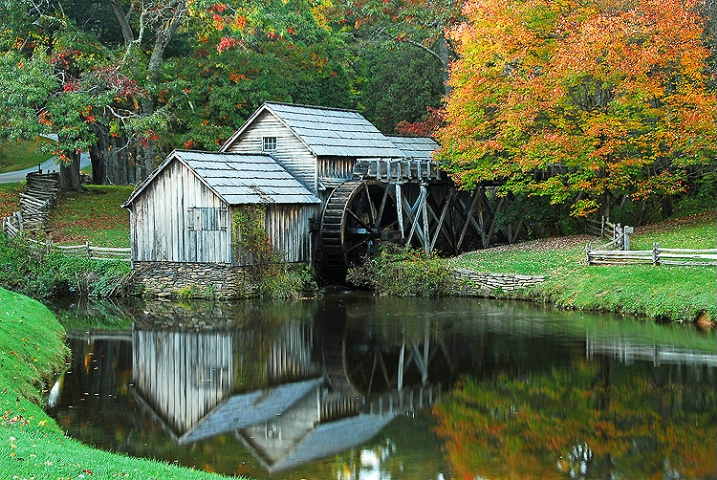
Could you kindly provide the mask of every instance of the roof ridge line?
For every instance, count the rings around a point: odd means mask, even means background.
[[[351,109],[335,107],[330,107],[313,105],[303,104],[297,104],[288,102],[266,101],[263,103],[266,105],[280,105],[306,108],[320,110],[325,110],[345,112],[356,113],[361,113],[356,109]]]

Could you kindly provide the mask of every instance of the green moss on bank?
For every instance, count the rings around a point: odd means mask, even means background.
[[[117,478],[140,479],[209,479],[222,477],[163,463],[137,459],[96,450],[64,436],[60,427],[40,408],[41,393],[54,373],[64,370],[68,351],[63,342],[64,331],[53,315],[41,303],[0,288],[0,408],[2,415],[0,422],[0,470],[5,478],[27,479],[32,478],[70,479],[85,478],[102,479]]]

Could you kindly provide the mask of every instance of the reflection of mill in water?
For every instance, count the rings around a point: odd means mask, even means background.
[[[380,345],[354,335],[328,334],[317,340],[311,323],[287,322],[273,327],[224,331],[183,332],[136,328],[133,333],[134,377],[137,399],[148,408],[179,444],[187,444],[225,433],[232,433],[247,446],[269,471],[279,471],[352,448],[370,439],[398,415],[409,414],[433,404],[441,392],[429,383],[429,364],[436,351],[432,351],[429,343],[408,340]]]

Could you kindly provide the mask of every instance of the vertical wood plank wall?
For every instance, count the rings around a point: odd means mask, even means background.
[[[318,178],[325,177],[335,179],[341,178],[347,180],[353,178],[353,169],[357,159],[353,157],[318,157]]]
[[[234,360],[234,343],[232,335],[226,332],[188,333],[182,332],[134,330],[133,335],[133,352],[135,359],[134,380],[139,392],[172,427],[180,435],[188,430],[233,392],[235,384],[233,364]]]
[[[305,262],[311,258],[311,234],[309,230],[309,218],[318,218],[320,206],[316,205],[271,205],[267,208],[266,221],[266,228],[267,236],[284,262]]]
[[[231,238],[231,224],[226,205],[187,168],[180,162],[174,161],[149,185],[134,205],[131,217],[132,227],[132,245],[133,259],[137,261],[206,262],[232,263]],[[195,230],[189,220],[191,210],[195,207],[216,209],[219,215],[220,230]]]

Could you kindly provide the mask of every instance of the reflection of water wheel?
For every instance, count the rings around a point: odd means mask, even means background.
[[[327,200],[321,223],[321,237],[326,271],[330,274],[343,277],[347,268],[375,250],[378,242],[388,240],[396,236],[397,215],[394,195],[387,185],[376,180],[351,180],[343,183],[337,187]]]
[[[397,380],[396,363],[397,356],[382,351],[380,347],[375,345],[364,344],[362,345],[344,346],[344,355],[343,360],[346,378],[355,390],[367,395],[377,392],[384,392],[396,387]]]

